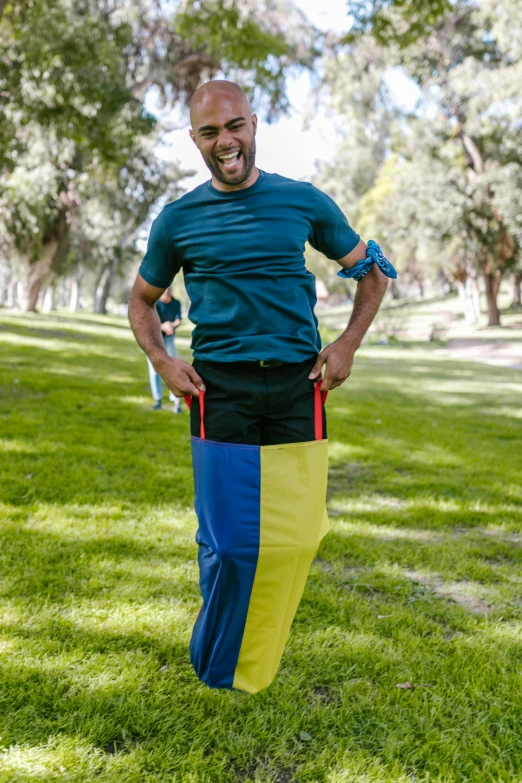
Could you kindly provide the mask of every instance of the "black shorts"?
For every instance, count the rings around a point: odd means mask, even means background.
[[[307,377],[315,362],[316,356],[305,361],[265,367],[255,362],[224,363],[195,359],[192,364],[206,385],[204,412],[206,438],[213,441],[259,445],[273,445],[315,440],[314,413],[314,382]],[[194,397],[191,412],[191,435],[198,437],[200,433],[200,413],[198,400]],[[326,438],[326,418],[323,406],[323,438]]]

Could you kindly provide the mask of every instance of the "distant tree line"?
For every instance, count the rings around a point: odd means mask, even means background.
[[[384,47],[368,35],[357,38],[327,63],[326,98],[339,129],[339,143],[333,162],[321,166],[316,181],[339,202],[362,235],[382,242],[399,268],[402,287],[416,285],[421,295],[426,282],[436,282],[443,291],[449,284],[459,290],[468,322],[477,323],[479,316],[478,282],[482,278],[490,326],[501,323],[497,296],[502,279],[511,279],[513,307],[521,307],[522,253],[522,5],[516,0],[483,0],[479,3],[457,0],[427,28],[422,38],[394,40]],[[386,74],[390,68],[401,66],[420,88],[420,100],[412,112],[401,111],[391,99]],[[333,275],[316,255],[311,254],[311,263],[321,276]],[[392,289],[399,296],[401,283]]]
[[[185,107],[199,83],[220,73],[241,83],[265,116],[272,119],[287,108],[286,81],[292,70],[320,65],[325,79],[320,95],[340,136],[334,160],[319,167],[316,182],[336,198],[360,232],[383,243],[401,272],[401,282],[392,289],[395,296],[416,285],[421,294],[429,281],[459,289],[469,321],[478,320],[478,279],[484,280],[490,324],[499,323],[497,296],[501,280],[511,275],[514,305],[520,304],[522,227],[521,92],[522,8],[517,0],[374,0],[368,3],[348,2],[347,11],[355,20],[350,34],[342,38],[316,30],[296,8],[280,0],[183,0],[178,4],[155,0],[0,0],[0,304],[51,309],[58,303],[76,309],[82,295],[97,312],[105,312],[109,294],[127,297],[130,274],[140,260],[136,242],[152,211],[182,193],[183,170],[157,157],[158,143],[171,128],[172,110]],[[413,112],[400,110],[391,99],[386,78],[393,67],[401,67],[418,85],[422,97]],[[310,250],[310,263],[332,291],[347,286]],[[153,90],[160,104],[159,116],[149,115],[145,100]]]

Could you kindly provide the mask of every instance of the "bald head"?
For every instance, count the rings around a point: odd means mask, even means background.
[[[248,100],[242,89],[235,83],[223,80],[216,80],[207,83],[198,88],[194,94],[190,106],[190,115],[191,123],[190,136],[198,148],[207,166],[212,174],[212,183],[217,189],[227,190],[247,187],[255,182],[260,173],[255,167],[255,137],[257,125],[257,117],[253,114]]]
[[[194,117],[203,106],[231,98],[235,99],[235,102],[242,104],[245,111],[253,114],[247,97],[243,90],[236,83],[224,80],[213,80],[202,85],[194,92],[190,104],[190,118],[192,127],[195,127]]]

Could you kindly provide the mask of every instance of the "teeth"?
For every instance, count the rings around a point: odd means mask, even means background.
[[[238,156],[239,155],[239,151],[236,152],[224,155],[218,156],[219,160],[229,160]]]

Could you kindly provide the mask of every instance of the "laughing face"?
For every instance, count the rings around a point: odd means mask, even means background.
[[[244,188],[252,185],[260,174],[255,167],[255,138],[257,119],[252,113],[247,98],[237,85],[222,81],[214,81],[204,85],[196,91],[191,104],[191,119],[192,127],[190,134],[212,175],[212,185],[221,190],[230,190]]]

